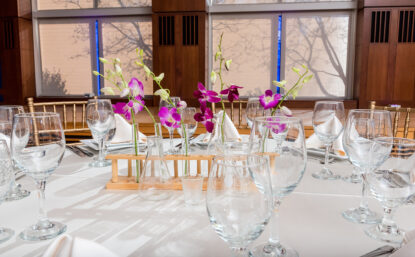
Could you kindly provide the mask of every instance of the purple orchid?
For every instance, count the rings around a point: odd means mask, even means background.
[[[119,102],[113,105],[114,113],[120,114],[124,116],[127,120],[131,120],[131,110],[133,110],[135,114],[143,110],[145,103],[143,99],[139,96],[138,96],[134,99],[136,100],[131,100],[127,103],[121,102]]]
[[[128,85],[130,89],[131,93],[132,96],[135,97],[140,96],[142,99],[144,96],[144,88],[143,83],[136,78],[133,77],[130,81]]]
[[[276,117],[269,117],[271,118],[267,118],[268,123],[264,126],[270,129],[273,133],[278,134],[283,132],[286,130],[287,126],[285,123],[280,123],[280,118]]]
[[[198,99],[201,104],[204,103],[208,102],[212,103],[216,103],[221,101],[221,98],[216,96],[218,95],[215,91],[207,90],[202,83],[199,82],[198,85],[198,90],[194,91],[193,95]]]
[[[194,119],[198,122],[202,123],[205,127],[208,132],[210,133],[212,132],[214,127],[214,123],[210,120],[213,118],[213,114],[212,110],[206,107],[206,105],[201,104],[200,110],[201,108],[201,113],[197,113],[194,115]]]
[[[176,108],[171,108],[170,110],[166,107],[161,107],[159,112],[158,115],[160,119],[161,124],[166,126],[168,127],[179,128],[180,126],[181,117]]]
[[[178,108],[176,109],[183,110],[187,107],[187,103],[184,101],[180,101],[178,102],[176,107]]]
[[[276,107],[278,105],[280,98],[281,100],[281,95],[277,93],[275,94],[273,94],[272,90],[266,90],[264,95],[262,95],[259,97],[259,101],[265,110],[268,109]]]
[[[238,89],[243,88],[235,85],[231,85],[231,86],[221,91],[220,90],[220,94],[224,95],[228,95],[228,99],[231,104],[234,100],[238,100],[239,98],[239,94]]]

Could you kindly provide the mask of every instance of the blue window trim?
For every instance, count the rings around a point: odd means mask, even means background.
[[[96,53],[96,60],[97,72],[100,73],[101,73],[100,68],[99,54],[100,50],[99,45],[99,24],[98,20],[95,20],[95,35]],[[101,77],[99,76],[97,76],[97,95],[100,96],[101,94]]]
[[[281,79],[281,41],[282,19],[282,15],[279,15],[278,18],[278,25],[277,44],[277,81],[280,81]],[[281,88],[277,87],[277,93],[280,93],[280,89]]]

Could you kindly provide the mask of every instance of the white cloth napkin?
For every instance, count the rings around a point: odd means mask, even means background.
[[[43,257],[88,257],[92,256],[109,257],[117,257],[117,255],[113,253],[101,245],[91,241],[84,239],[76,237],[72,238],[70,235],[66,235],[66,234],[61,236],[54,240],[48,248],[43,255]]]
[[[237,129],[232,121],[229,116],[225,113],[225,117],[223,125],[224,127],[224,135],[226,140],[233,140],[242,141],[242,139]],[[222,125],[223,114],[223,110],[215,114],[216,120],[213,137],[212,139],[216,139],[218,136],[221,123]],[[210,138],[205,137],[203,140],[208,142]]]
[[[333,116],[333,117],[327,120],[326,122],[319,125],[317,126],[321,126],[320,129],[325,130],[325,129],[342,130],[343,126],[341,122],[339,121],[337,117]],[[319,139],[317,135],[315,133],[310,136],[310,137],[306,139],[306,147],[309,148],[313,148],[318,149],[325,146],[323,142]],[[341,133],[337,139],[333,142],[333,148],[337,154],[339,150],[340,151],[344,154],[344,150],[342,140],[343,136],[343,132],[341,132]]]
[[[133,130],[133,128],[131,124],[119,114],[115,114],[115,119],[116,129],[115,134],[111,142],[113,143],[128,142],[132,142]],[[145,143],[147,142],[147,138],[144,134],[139,131],[139,143]]]
[[[415,230],[411,230],[413,231],[409,231],[405,232],[404,240],[403,245],[400,249],[393,253],[394,254],[389,255],[389,257],[405,257],[414,256],[415,254]]]

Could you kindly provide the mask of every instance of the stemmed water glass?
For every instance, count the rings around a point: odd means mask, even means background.
[[[169,102],[165,101],[162,99],[161,98],[159,107],[167,107],[169,110],[173,108],[176,108],[177,104],[180,102],[180,98],[178,97],[170,97],[171,101],[172,101],[173,105]],[[168,130],[169,134],[169,140],[170,148],[168,152],[171,154],[172,154],[176,153],[176,150],[173,144],[173,139],[174,127],[170,127],[165,125],[162,125]]]
[[[249,97],[247,104],[245,113],[246,117],[247,124],[249,128],[252,128],[253,123],[255,118],[258,117],[270,115],[271,113],[269,109],[268,110],[264,110],[259,101],[259,97]]]
[[[365,176],[371,192],[384,208],[384,214],[381,223],[373,226],[365,230],[366,234],[373,238],[381,241],[400,245],[403,240],[404,234],[402,230],[398,228],[393,218],[396,208],[407,202],[408,198],[414,194],[415,190],[415,183],[414,179],[415,171],[415,140],[400,138],[375,138],[371,158],[376,164],[381,163],[377,169],[371,171]]]
[[[339,175],[335,175],[328,167],[329,153],[330,148],[332,144],[340,135],[343,132],[345,120],[345,115],[343,102],[333,101],[319,101],[315,103],[312,121],[314,130],[314,132],[320,140],[324,143],[325,147],[325,161],[323,169],[316,173],[311,174],[313,177],[319,179],[338,179],[341,177]]]
[[[367,195],[367,187],[366,174],[375,169],[377,164],[371,160],[370,156],[373,154],[373,140],[379,137],[391,137],[392,135],[391,119],[389,111],[379,110],[368,110],[360,109],[358,110],[350,110],[349,112],[343,137],[343,146],[349,159],[354,166],[356,166],[361,173],[362,179],[362,197],[359,207],[347,210],[342,213],[343,217],[352,222],[367,224],[374,224],[380,222],[380,216],[368,208]]]
[[[15,114],[24,113],[24,109],[23,106],[17,105],[0,105],[0,139],[4,139],[10,148],[10,142],[12,127],[13,118]],[[19,169],[13,164],[13,177],[12,187],[10,191],[9,190],[4,200],[9,201],[18,200],[26,197],[30,195],[30,191],[23,189],[20,184],[17,184],[15,180],[15,176]]]
[[[13,128],[11,142],[11,148],[12,156],[18,167],[23,169],[26,174],[34,179],[38,187],[39,193],[39,220],[36,224],[29,227],[20,234],[20,237],[25,240],[44,240],[53,238],[62,233],[66,230],[66,225],[48,219],[44,207],[46,182],[49,177],[59,165],[63,157],[65,149],[65,138],[59,114],[55,113],[26,113],[15,115],[13,121]]]
[[[186,129],[187,136],[188,138],[192,137],[195,132],[197,128],[198,123],[197,122],[194,118],[194,116],[196,113],[196,108],[194,107],[186,107],[186,108],[180,111],[181,118],[183,123],[187,125],[187,131]],[[180,136],[183,137],[182,132],[182,126],[180,126],[177,130]]]
[[[7,195],[7,194],[11,189],[12,184],[14,180],[13,165],[8,148],[7,142],[0,139],[0,203]],[[6,228],[0,227],[0,243],[5,241],[9,239],[14,235],[14,231],[10,229]]]
[[[306,161],[307,157],[305,144],[304,129],[301,120],[294,117],[274,116],[272,117],[259,117],[255,119],[251,133],[250,140],[251,148],[251,154],[257,154],[265,156],[269,159],[270,173],[274,203],[274,216],[271,220],[270,229],[271,233],[268,242],[255,247],[252,252],[254,256],[298,256],[297,251],[282,246],[279,239],[278,228],[278,219],[280,207],[283,198],[292,192],[302,179],[306,166]]]
[[[111,130],[115,128],[115,122],[114,115],[112,107],[110,100],[106,99],[90,99],[87,106],[86,111],[86,118],[88,126],[94,139],[99,145],[99,154],[98,159],[89,164],[92,167],[103,167],[111,165],[110,160],[105,160],[104,151],[103,153],[104,143],[105,139]]]
[[[207,211],[211,224],[221,239],[229,244],[233,256],[252,256],[246,248],[250,243],[260,236],[271,216],[273,207],[273,201],[271,185],[269,175],[269,166],[268,161],[265,157],[257,155],[248,155],[235,155],[217,156],[214,158],[212,168],[209,175],[206,200]]]

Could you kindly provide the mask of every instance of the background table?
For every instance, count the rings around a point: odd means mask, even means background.
[[[231,256],[227,244],[219,238],[210,225],[204,203],[194,207],[185,207],[182,191],[171,191],[172,197],[168,200],[157,202],[146,201],[139,198],[139,191],[108,191],[103,187],[111,177],[111,167],[99,168],[88,168],[89,158],[81,158],[71,152],[67,151],[61,165],[49,179],[46,189],[46,207],[50,218],[62,222],[68,226],[66,233],[98,242],[120,256]],[[310,159],[303,179],[295,192],[282,201],[280,218],[281,228],[280,232],[282,243],[296,249],[302,257],[350,257],[362,255],[384,244],[368,238],[363,231],[367,226],[355,224],[347,221],[341,216],[341,212],[349,208],[359,206],[361,188],[360,184],[352,184],[342,181],[323,181],[312,178],[311,174],[322,167],[318,161]],[[0,206],[0,225],[14,229],[16,234],[13,238],[0,245],[0,256],[40,256],[52,241],[30,242],[21,240],[18,235],[24,228],[35,223],[37,219],[37,193],[33,191],[31,195],[25,199],[12,202],[3,202]],[[403,206],[396,212],[396,220],[399,226],[405,229],[415,229],[415,206]],[[352,166],[347,162],[337,162],[331,165],[333,172],[343,175],[351,174]],[[31,178],[25,177],[18,182],[33,190],[35,186]],[[374,199],[370,199],[369,206],[381,213],[380,204]],[[252,245],[268,240],[268,232],[267,229]]]

